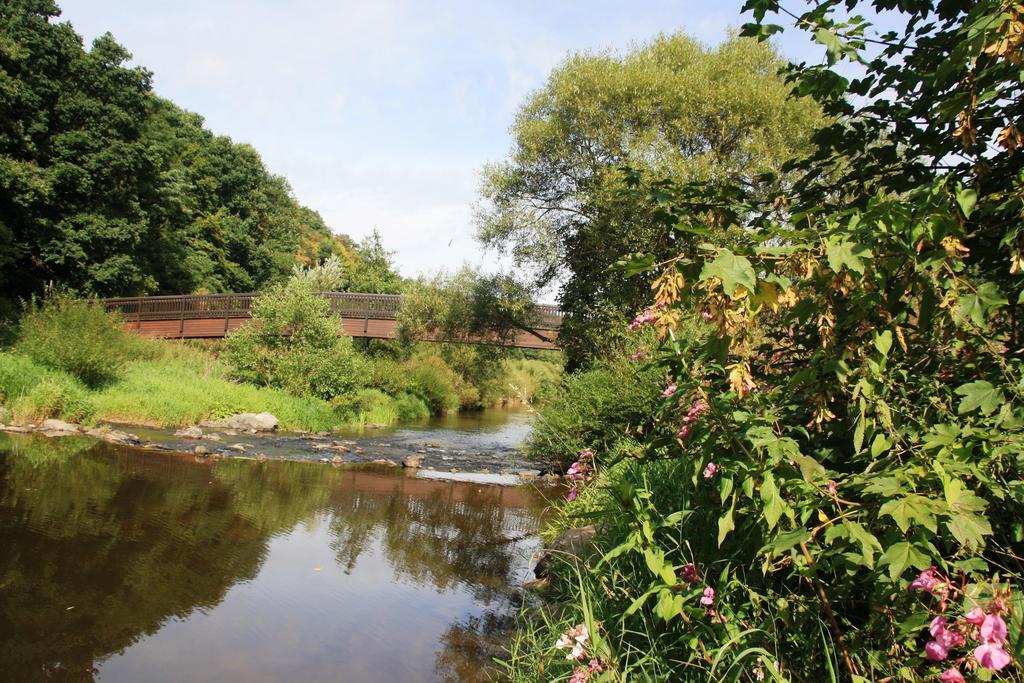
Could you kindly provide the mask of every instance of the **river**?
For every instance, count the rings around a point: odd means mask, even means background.
[[[522,600],[521,584],[529,577],[530,558],[540,545],[536,535],[548,490],[540,486],[445,480],[438,471],[369,471],[293,459],[217,459],[117,447],[81,437],[54,438],[0,434],[0,679],[14,681],[483,681],[494,656],[500,654]],[[489,413],[358,438],[362,450],[372,456],[371,440],[380,439],[391,448],[428,441],[440,452],[482,453],[487,463],[501,465],[500,452],[513,449],[528,427],[521,415]]]

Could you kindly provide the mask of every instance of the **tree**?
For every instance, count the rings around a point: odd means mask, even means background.
[[[820,115],[812,101],[787,98],[787,90],[777,72],[782,63],[770,46],[736,36],[710,50],[684,35],[662,36],[626,55],[584,53],[570,57],[552,73],[546,85],[523,105],[513,126],[514,143],[509,159],[483,170],[481,207],[478,213],[479,238],[485,245],[512,254],[518,267],[529,268],[537,287],[559,285],[559,301],[567,316],[560,335],[575,366],[597,352],[611,322],[621,323],[644,299],[649,281],[627,281],[607,269],[626,253],[653,251],[658,256],[671,256],[687,233],[665,234],[657,220],[658,211],[642,201],[643,191],[626,194],[628,166],[680,181],[723,181],[747,178],[778,167],[801,150]],[[701,239],[728,240],[728,235],[714,234]]]
[[[225,357],[235,379],[257,385],[280,388],[298,396],[310,396],[329,400],[343,398],[353,393],[361,386],[362,362],[352,345],[352,339],[343,332],[339,320],[331,314],[329,301],[312,291],[310,280],[294,279],[283,285],[278,285],[254,301],[252,313],[252,322],[227,335]]]
[[[150,71],[126,65],[131,55],[108,34],[99,37],[87,51],[69,24],[56,22],[60,8],[48,0],[14,0],[0,4],[0,183],[0,313],[52,284],[82,294],[105,296],[202,292],[249,291],[284,281],[297,261],[317,260],[343,250],[345,240],[333,236],[317,213],[297,204],[285,179],[269,174],[256,150],[204,129],[202,118],[152,94]]]
[[[375,229],[355,248],[350,269],[350,279],[347,287],[348,291],[385,294],[397,294],[401,292],[404,281],[395,269],[393,262],[393,252],[386,250],[379,230]]]

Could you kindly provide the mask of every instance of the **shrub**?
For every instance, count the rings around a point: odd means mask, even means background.
[[[420,421],[429,418],[431,414],[430,406],[420,397],[410,393],[404,392],[395,397],[395,407],[399,420],[404,421]]]
[[[105,311],[101,305],[91,302],[76,300],[64,295],[57,295],[47,300],[40,306],[28,309],[19,323],[16,348],[36,362],[46,367],[70,373],[89,386],[98,386],[115,378],[132,351],[132,340],[118,325],[119,319]]]
[[[460,393],[457,388],[461,383],[461,378],[438,356],[420,355],[405,362],[403,368],[407,374],[409,390],[420,396],[435,414],[455,410],[461,406]]]
[[[26,356],[7,352],[0,352],[0,403],[8,403],[26,394],[50,373],[47,369],[37,364]]]
[[[344,335],[338,320],[331,315],[328,301],[312,293],[307,282],[293,281],[258,298],[253,305],[253,322],[227,336],[223,356],[233,378],[256,385],[281,388],[297,396],[307,396],[329,400],[352,393],[362,385],[363,363],[353,348],[350,338]]]
[[[410,387],[406,371],[399,362],[390,357],[382,355],[375,355],[366,359],[366,367],[365,384],[369,387],[378,389],[396,397]]]
[[[560,366],[553,361],[534,359],[514,359],[505,362],[503,381],[505,385],[505,392],[508,397],[531,404],[539,395],[557,386],[561,372]]]
[[[662,371],[628,361],[622,361],[567,375],[545,397],[543,406],[525,445],[525,451],[533,457],[553,460],[567,466],[583,448],[593,448],[604,453],[617,450],[617,445],[625,438],[642,438],[652,415],[658,404],[658,393],[664,384]]]
[[[22,422],[38,421],[49,418],[59,418],[73,422],[87,421],[95,413],[87,389],[74,378],[67,375],[53,373],[49,374],[23,394],[12,401],[11,407],[17,421]]]

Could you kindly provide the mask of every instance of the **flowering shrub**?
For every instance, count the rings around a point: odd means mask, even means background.
[[[1024,60],[1024,8],[998,3],[878,2],[875,10],[909,13],[905,36],[864,38],[869,27],[858,17],[840,25],[825,0],[794,20],[826,48],[828,67],[793,67],[789,76],[799,92],[816,97],[836,120],[820,132],[810,160],[792,162],[801,179],[783,185],[770,178],[722,187],[663,183],[651,195],[680,251],[678,257],[658,264],[641,254],[622,260],[624,271],[658,270],[653,301],[629,327],[657,329],[662,344],[644,364],[669,373],[672,391],[661,389],[657,407],[637,425],[645,437],[636,458],[604,463],[605,497],[584,511],[603,522],[596,542],[604,557],[583,570],[591,579],[566,594],[590,602],[611,643],[606,669],[624,678],[695,681],[770,676],[780,680],[985,680],[1022,677],[1024,603],[1020,583],[1024,568],[1024,329],[1024,163],[1019,67]],[[746,33],[767,38],[782,28],[762,22],[771,11],[789,16],[774,0],[749,0],[755,20]],[[868,75],[853,83],[829,67],[841,58],[857,62]],[[718,230],[744,236],[728,248],[696,240]],[[846,94],[871,95],[862,111],[854,110]],[[682,334],[691,323],[703,326],[703,334]]]

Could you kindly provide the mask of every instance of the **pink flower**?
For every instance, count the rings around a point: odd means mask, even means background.
[[[937,569],[934,565],[921,572],[917,579],[912,581],[909,587],[910,590],[923,590],[934,594],[936,590],[943,582],[935,575]]]
[[[656,320],[656,316],[651,309],[646,309],[643,313],[637,316],[628,326],[630,331],[636,330],[643,325],[651,323]]]
[[[646,354],[640,351],[638,351],[630,355],[630,359],[634,361],[642,361],[647,359]]]
[[[931,640],[925,646],[925,658],[931,661],[943,661],[948,655],[948,648],[940,642],[936,640]]]
[[[714,317],[710,311],[705,309],[706,310],[702,311],[701,316],[704,321],[711,321]]]
[[[585,448],[580,452],[579,457],[580,460],[589,459],[593,459],[594,455],[593,451],[589,448]]]
[[[1011,658],[1004,648],[1007,635],[1007,628],[1004,620],[998,615],[985,614],[979,632],[979,638],[982,642],[974,651],[974,656],[980,665],[988,669],[998,671],[1010,664]]]
[[[596,673],[600,673],[604,671],[602,664],[598,659],[591,659],[589,663],[588,669],[590,674]]]
[[[983,620],[979,633],[980,639],[985,642],[1004,643],[1007,637],[1007,627],[1004,620],[999,615],[986,615]]]
[[[706,587],[703,592],[703,595],[700,599],[700,603],[702,606],[709,607],[713,604],[715,596],[715,592],[713,588],[709,587]]]
[[[681,570],[680,575],[681,579],[687,582],[692,582],[698,580],[698,575],[694,563],[687,563]]]
[[[951,630],[946,627],[947,618],[942,616],[933,618],[929,630],[934,639],[939,642],[946,648],[957,647],[964,644],[965,640],[962,634],[956,631]]]
[[[585,667],[575,667],[573,673],[568,683],[587,683],[590,678],[590,673]]]
[[[997,671],[1002,669],[1010,663],[1011,659],[1010,655],[1004,651],[1002,644],[994,643],[983,643],[975,649],[973,654],[975,658],[981,666],[987,669]]]
[[[673,395],[677,390],[677,385],[674,383],[669,383],[663,391],[662,394],[665,397],[669,397]]]
[[[578,496],[578,489],[575,487],[570,488],[566,495],[566,499],[571,502],[575,500]]]
[[[677,439],[683,440],[687,437],[691,430],[690,425],[684,425],[680,430],[677,435]]]
[[[958,669],[954,667],[951,667],[939,675],[939,680],[945,683],[965,683],[965,679]]]
[[[975,607],[964,616],[964,620],[972,624],[981,626],[986,616],[984,612],[979,607]]]
[[[705,479],[709,479],[713,477],[719,468],[717,464],[713,462],[709,462],[705,468],[703,472],[703,476]]]
[[[838,487],[835,481],[829,481],[827,487],[828,493],[832,496],[837,496]]]
[[[589,638],[589,632],[585,624],[581,624],[571,628],[565,633],[560,636],[555,645],[557,649],[562,649],[571,648],[569,653],[565,656],[567,660],[581,660],[584,658],[586,645]]]

